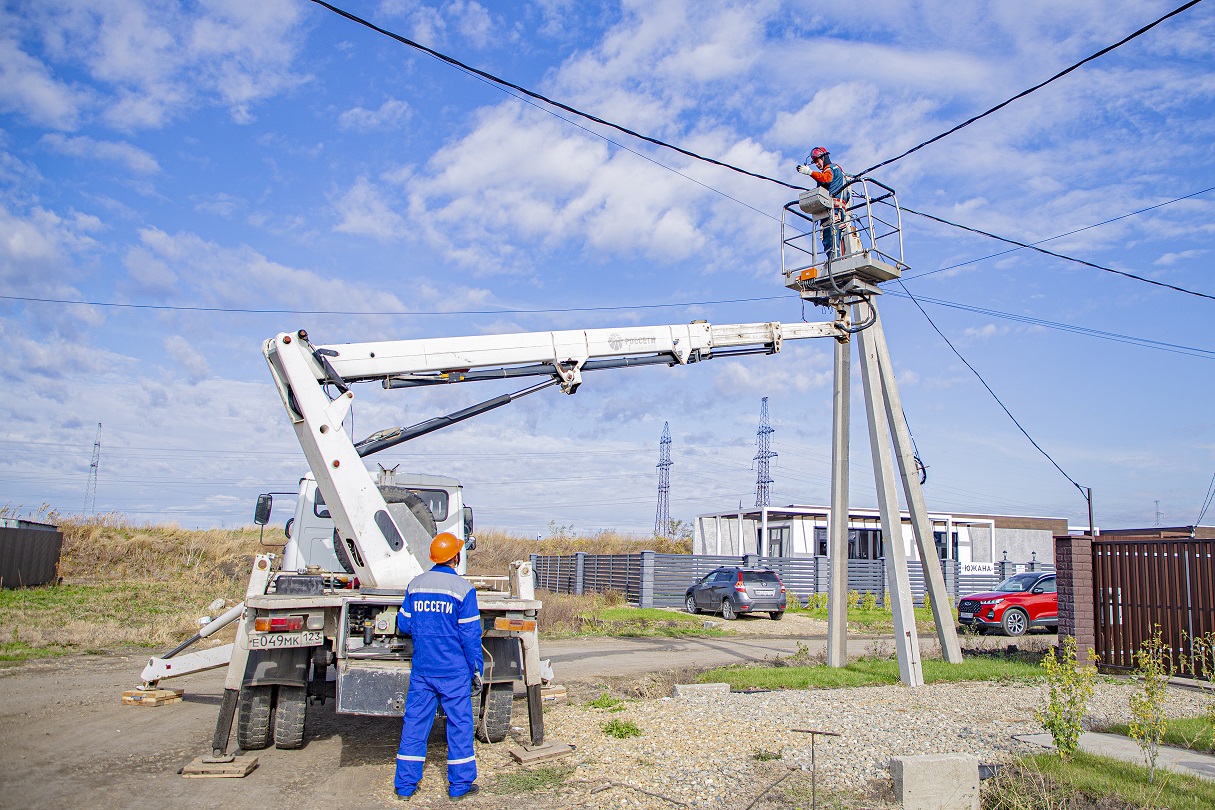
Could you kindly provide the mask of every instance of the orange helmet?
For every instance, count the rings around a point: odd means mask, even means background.
[[[462,547],[461,541],[449,532],[442,532],[434,537],[430,546],[429,558],[436,564],[443,564],[448,562],[458,555]]]

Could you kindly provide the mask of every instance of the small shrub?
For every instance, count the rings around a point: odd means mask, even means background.
[[[927,610],[931,610],[932,606],[931,597],[930,593],[926,591],[923,598],[923,607]]]
[[[807,601],[807,609],[823,610],[827,608],[829,597],[826,592],[816,592],[808,596]]]
[[[1060,757],[1066,759],[1077,750],[1088,701],[1093,692],[1093,680],[1096,673],[1095,667],[1078,665],[1076,639],[1067,635],[1062,642],[1062,660],[1057,659],[1054,647],[1048,651],[1042,662],[1048,689],[1047,705],[1035,712],[1035,717],[1045,730],[1051,734]],[[1095,657],[1091,650],[1090,657]]]
[[[1204,713],[1208,723],[1215,727],[1215,631],[1195,638],[1192,643],[1193,665],[1192,669],[1207,699]]]
[[[632,721],[619,718],[614,718],[601,726],[601,731],[609,736],[619,739],[625,739],[630,737],[641,736],[644,732]]]
[[[867,611],[871,611],[875,609],[877,604],[877,596],[867,590],[861,600],[861,608]]]
[[[567,765],[540,765],[530,769],[524,769],[500,774],[490,788],[491,792],[502,795],[523,793],[555,787],[565,782],[576,771],[575,767]]]
[[[1140,688],[1130,695],[1130,707],[1132,719],[1129,728],[1129,736],[1136,741],[1143,753],[1145,764],[1149,771],[1149,783],[1154,782],[1154,771],[1161,741],[1165,733],[1164,701],[1167,684],[1175,671],[1172,650],[1164,645],[1158,624],[1151,638],[1143,641],[1136,655],[1137,665],[1136,673],[1140,680]]]
[[[860,605],[861,596],[859,592],[855,590],[849,590],[847,594],[847,603],[849,607],[855,607]]]
[[[783,759],[783,751],[769,751],[761,748],[753,750],[752,759],[759,762],[765,762],[779,760]]]

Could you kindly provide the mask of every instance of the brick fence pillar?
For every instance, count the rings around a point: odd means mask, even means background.
[[[1077,642],[1077,656],[1080,663],[1098,663],[1089,654],[1089,650],[1096,647],[1092,558],[1092,538],[1088,536],[1076,536],[1055,536],[1055,563],[1057,572],[1059,637],[1072,636]]]

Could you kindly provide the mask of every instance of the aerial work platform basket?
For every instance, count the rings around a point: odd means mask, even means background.
[[[877,285],[900,277],[907,267],[903,260],[901,213],[894,190],[878,181],[868,178],[857,178],[847,184],[848,199],[842,206],[821,187],[808,190],[783,207],[781,226],[781,268],[784,285],[811,301],[821,301],[840,296],[878,293]],[[834,239],[830,238],[827,229],[834,229]],[[824,244],[832,244],[832,250],[828,253]]]

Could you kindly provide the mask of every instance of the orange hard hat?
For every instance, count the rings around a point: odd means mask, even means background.
[[[459,554],[463,544],[459,539],[449,532],[442,532],[434,537],[430,546],[429,556],[432,561],[437,564],[447,563]]]

